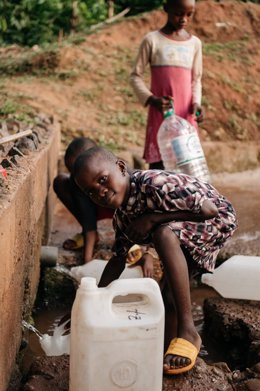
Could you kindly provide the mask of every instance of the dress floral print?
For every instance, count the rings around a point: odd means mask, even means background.
[[[216,205],[219,212],[217,217],[203,222],[181,221],[173,221],[166,223],[178,237],[181,244],[187,249],[194,260],[199,266],[210,271],[214,270],[217,255],[219,251],[224,245],[227,239],[231,237],[237,227],[236,215],[233,207],[230,202],[211,185],[184,174],[176,174],[172,172],[153,170],[142,171],[136,170],[130,175],[130,188],[127,201],[117,210],[114,216],[114,227],[116,234],[116,238],[114,248],[115,254],[121,257],[125,257],[133,242],[129,240],[124,232],[132,221],[145,213],[154,212],[162,213],[167,211],[171,212],[183,210],[199,213],[204,200],[208,199]],[[142,240],[142,244],[148,244],[152,247],[152,237],[150,233]]]

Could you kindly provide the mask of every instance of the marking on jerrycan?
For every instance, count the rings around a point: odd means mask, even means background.
[[[122,388],[128,387],[132,385],[136,382],[137,378],[137,364],[132,361],[128,360],[124,360],[114,365],[110,372],[111,378],[114,384]]]
[[[134,314],[128,315],[128,319],[131,320],[140,320],[143,318],[139,315],[145,315],[145,313],[142,313],[137,310],[139,309],[134,309],[136,310],[127,310],[127,312],[132,313]]]

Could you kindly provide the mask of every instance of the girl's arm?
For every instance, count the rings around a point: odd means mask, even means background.
[[[208,200],[204,200],[199,213],[195,213],[191,211],[183,210],[176,211],[172,212],[158,213],[154,213],[150,215],[152,223],[155,225],[166,223],[172,221],[187,221],[202,222],[206,220],[214,218],[218,215],[218,210],[215,204],[211,202],[212,201]]]
[[[218,210],[214,203],[207,199],[203,201],[200,212],[196,213],[188,210],[168,211],[160,213],[156,212],[145,214],[136,219],[127,229],[127,234],[129,238],[139,244],[141,238],[143,238],[154,229],[158,225],[173,221],[187,221],[202,222],[209,219],[216,217],[218,214]]]
[[[202,46],[201,41],[197,38],[194,58],[193,62],[192,75],[192,114],[197,117],[196,118],[199,123],[203,120],[204,114],[201,105],[202,86],[201,82],[202,74]]]
[[[122,259],[116,256],[112,256],[112,257],[108,262],[102,274],[100,281],[98,285],[100,287],[104,287],[108,285],[113,281],[119,278],[125,267],[125,260],[123,263]]]
[[[153,95],[151,91],[147,87],[145,83],[143,78],[144,76],[144,72],[145,68],[149,62],[150,59],[151,47],[149,40],[145,37],[140,46],[139,50],[134,67],[131,73],[130,78],[130,83],[133,88],[136,95],[143,106],[146,106],[148,101],[149,97]]]

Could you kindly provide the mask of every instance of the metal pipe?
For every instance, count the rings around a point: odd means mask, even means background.
[[[41,247],[40,260],[41,266],[49,267],[53,267],[56,266],[58,258],[58,247],[52,246],[43,246]]]

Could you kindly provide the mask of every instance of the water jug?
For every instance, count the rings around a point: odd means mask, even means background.
[[[123,279],[114,281],[107,288],[98,288],[95,279],[90,277],[85,277],[81,281],[72,309],[71,329],[70,368],[70,391],[140,391],[144,390],[155,391],[162,391],[162,383],[164,323],[164,308],[159,286],[154,280],[149,278],[141,279]]]
[[[76,266],[71,268],[69,273],[71,277],[80,283],[81,279],[84,277],[92,277],[96,278],[98,284],[104,269],[108,262],[107,260],[95,259],[85,264],[80,266]],[[137,278],[143,278],[143,271],[141,265],[131,266],[126,264],[125,268],[120,277],[124,279]]]
[[[158,131],[157,139],[162,159],[166,170],[171,171],[175,171],[194,176],[203,181],[209,182],[210,180],[209,172],[207,164],[197,131],[188,121],[176,115],[173,107],[164,113],[164,119]]]
[[[237,255],[230,258],[218,267],[215,270],[213,274],[207,273],[202,275],[201,280],[204,283],[212,287],[225,298],[255,300],[260,300],[260,257]]]

